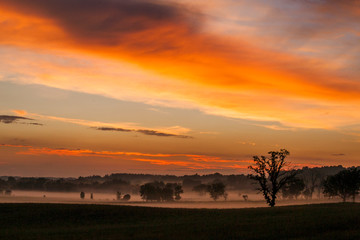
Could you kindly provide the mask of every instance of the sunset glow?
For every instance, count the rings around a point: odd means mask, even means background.
[[[247,173],[253,155],[265,154],[269,151],[285,148],[291,152],[289,158],[294,167],[337,165],[349,166],[358,165],[360,150],[360,48],[360,6],[358,1],[264,1],[260,0],[248,1],[215,0],[211,1],[149,0],[128,1],[124,0],[0,0],[0,175],[51,176],[70,176],[124,172],[187,174],[220,172],[225,173]]]

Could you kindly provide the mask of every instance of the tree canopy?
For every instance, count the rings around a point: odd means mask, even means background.
[[[281,188],[295,177],[296,173],[295,171],[284,171],[284,167],[286,166],[285,158],[290,154],[286,149],[282,149],[279,151],[272,151],[268,152],[269,157],[261,156],[253,156],[254,166],[249,166],[249,168],[255,173],[248,176],[253,179],[259,183],[260,187],[258,188],[262,193],[266,201],[270,207],[274,207],[276,202],[277,195]]]
[[[356,194],[359,194],[360,186],[360,170],[356,168],[350,168],[352,169],[343,170],[336,174],[332,176],[328,176],[326,180],[323,183],[324,190],[324,194],[330,197],[333,196],[338,196],[342,198],[344,202],[345,202],[348,197],[352,197],[354,202]]]

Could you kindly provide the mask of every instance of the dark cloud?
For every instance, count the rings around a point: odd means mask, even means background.
[[[43,126],[44,124],[33,122],[35,123],[26,123],[30,125]]]
[[[160,132],[153,130],[143,130],[139,129],[141,130],[136,130],[136,132],[142,133],[146,135],[150,135],[166,137],[170,137],[187,138],[192,138],[191,136],[181,135],[172,134]]]
[[[114,131],[127,132],[131,132],[134,130],[119,128],[103,127],[95,127],[95,129],[103,131]]]
[[[168,133],[160,132],[155,130],[139,129],[127,129],[121,128],[103,127],[93,127],[97,130],[106,131],[110,131],[129,132],[136,132],[141,133],[146,135],[164,137],[168,137],[187,138],[192,138],[194,137],[184,135],[180,135]]]
[[[179,30],[183,33],[192,32],[196,27],[198,22],[198,16],[182,6],[174,4],[167,4],[162,1],[140,0],[53,0],[0,0],[0,3],[7,7],[13,8],[26,14],[39,16],[50,19],[65,30],[73,40],[77,41],[79,40],[86,44],[115,45],[120,45],[124,43],[133,47],[143,48],[148,47],[149,41],[158,41],[164,38],[165,31],[162,31],[162,35],[157,35],[157,30],[163,30],[170,27],[167,32],[169,34]],[[140,32],[146,32],[150,39],[145,40],[144,36],[135,38],[133,36]],[[165,48],[174,47],[169,43],[163,42]],[[132,41],[129,41],[130,34]]]
[[[34,119],[24,117],[8,115],[0,115],[0,122],[7,124],[16,123],[26,124],[42,126],[43,124],[35,122],[19,122],[23,120],[30,121],[34,121]]]
[[[345,156],[345,154],[343,153],[335,153],[337,154],[332,154],[332,156]]]
[[[17,121],[22,120],[34,120],[29,118],[16,116],[4,115],[0,115],[0,122],[7,124],[19,122]]]

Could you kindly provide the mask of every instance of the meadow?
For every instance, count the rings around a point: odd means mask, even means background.
[[[0,239],[119,239],[251,239],[360,239],[360,203],[343,203],[319,204],[292,206],[286,206],[271,208],[221,209],[198,209],[164,208],[76,204],[1,203],[0,208]]]

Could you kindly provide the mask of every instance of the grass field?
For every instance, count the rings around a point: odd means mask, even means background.
[[[178,209],[120,206],[92,205],[48,204],[0,204],[0,239],[108,239],[239,239],[360,239],[360,204],[340,204],[323,204],[266,208],[238,209]]]

